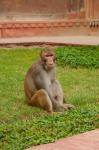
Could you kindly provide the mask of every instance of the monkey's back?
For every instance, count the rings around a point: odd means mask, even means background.
[[[38,67],[39,67],[38,63],[34,63],[36,64],[32,64],[28,70],[25,76],[24,83],[24,91],[27,99],[30,100],[32,96],[35,92],[36,91],[36,87],[34,81],[36,74],[37,76],[38,71]]]

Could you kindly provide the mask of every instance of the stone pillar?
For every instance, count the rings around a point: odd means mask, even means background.
[[[99,0],[94,0],[94,19],[95,19],[99,20]]]
[[[85,7],[86,15],[86,19],[89,20],[94,18],[94,0],[85,0]]]

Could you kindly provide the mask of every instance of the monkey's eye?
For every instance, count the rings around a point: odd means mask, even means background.
[[[46,56],[45,54],[45,57],[49,57],[48,53]]]

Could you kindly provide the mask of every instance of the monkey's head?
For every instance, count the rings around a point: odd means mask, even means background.
[[[43,65],[44,69],[48,70],[52,70],[50,69],[54,68],[55,64],[55,54],[53,50],[46,48],[48,49],[46,49],[42,51],[41,50],[40,58],[41,56],[41,61]]]

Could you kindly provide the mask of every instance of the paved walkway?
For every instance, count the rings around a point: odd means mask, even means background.
[[[99,150],[99,129],[92,131],[81,134],[71,137],[59,140],[54,143],[48,144],[37,146],[35,146],[29,149],[25,149],[28,150]]]
[[[36,44],[46,44],[61,45],[71,45],[69,44],[74,45],[99,45],[99,36],[41,36],[37,37],[31,37],[15,38],[0,38],[0,45],[3,45],[16,44],[20,45],[21,44],[31,45]]]

